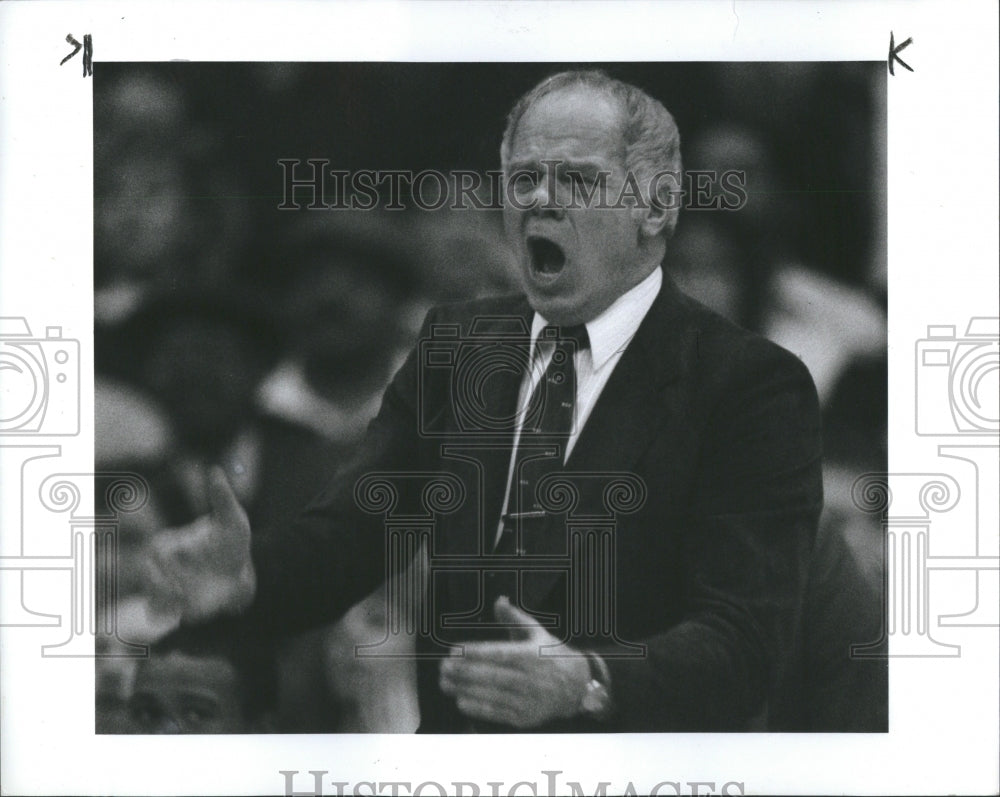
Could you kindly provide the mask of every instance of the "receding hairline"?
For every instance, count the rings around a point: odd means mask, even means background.
[[[627,121],[626,109],[603,92],[588,92],[604,100],[609,114],[605,124],[603,112],[595,110],[586,99],[567,106],[566,110],[571,113],[576,110],[586,121],[583,125],[575,124],[573,129],[587,139],[598,135],[607,142],[608,152],[625,168],[628,160]],[[507,140],[506,154],[502,154],[502,166],[510,167],[520,161],[519,155],[525,154],[519,147],[532,146],[532,138],[539,132],[530,130],[532,123],[529,117],[533,113],[539,111],[547,101],[555,101],[579,88],[590,90],[590,86],[565,86],[539,98],[523,111],[519,118],[515,129]],[[548,129],[569,130],[567,125],[557,125]],[[582,157],[580,164],[588,161],[588,157]]]
[[[626,169],[633,170],[645,180],[643,191],[655,188],[658,203],[665,202],[666,219],[659,234],[669,238],[674,235],[680,210],[672,198],[677,192],[667,183],[656,181],[657,175],[678,175],[682,174],[681,138],[676,119],[662,101],[641,87],[611,76],[600,70],[568,70],[550,75],[518,98],[508,114],[500,147],[501,168],[509,170],[514,140],[519,132],[524,116],[546,97],[572,90],[587,89],[591,96],[599,96],[617,109],[619,122],[617,131]]]
[[[623,150],[626,146],[625,138],[628,119],[628,111],[625,99],[615,91],[616,85],[628,86],[602,72],[593,70],[587,71],[557,73],[548,77],[520,97],[515,103],[508,116],[501,145],[501,158],[505,163],[509,156],[515,139],[524,118],[541,103],[550,98],[574,92],[586,92],[599,97],[607,103],[616,113],[618,125],[617,131]],[[558,83],[549,88],[549,83]]]

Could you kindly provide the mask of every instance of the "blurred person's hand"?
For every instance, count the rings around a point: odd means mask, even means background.
[[[156,611],[179,615],[181,622],[195,623],[221,615],[239,613],[252,602],[256,589],[256,578],[250,554],[251,543],[250,524],[221,468],[214,467],[209,470],[207,484],[210,512],[187,525],[162,531],[151,542],[153,554],[149,577],[149,598]]]

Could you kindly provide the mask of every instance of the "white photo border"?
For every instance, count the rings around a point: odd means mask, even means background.
[[[692,61],[884,61],[891,38],[914,41],[901,57],[914,68],[888,78],[888,232],[890,395],[890,473],[949,474],[965,489],[969,471],[940,448],[973,442],[922,435],[914,423],[918,345],[931,325],[954,326],[960,337],[971,319],[998,317],[997,14],[996,4],[787,2],[459,3],[44,3],[0,5],[0,317],[23,317],[79,343],[80,363],[93,362],[92,92],[79,55],[59,66],[74,47],[65,38],[92,35],[94,61],[378,61]],[[40,649],[62,638],[54,627],[0,629],[0,676],[3,791],[20,794],[284,794],[285,771],[297,772],[294,790],[312,792],[312,771],[323,772],[324,793],[366,793],[383,783],[477,784],[485,795],[496,782],[500,793],[546,791],[550,771],[590,792],[604,781],[615,794],[631,783],[639,794],[664,781],[704,793],[807,793],[977,793],[997,791],[998,629],[990,626],[938,628],[939,641],[961,646],[961,656],[891,658],[889,734],[708,734],[472,737],[370,736],[115,737],[94,735],[94,667],[88,658],[43,658]],[[91,369],[82,367],[78,434],[2,440],[8,455],[57,458],[59,472],[84,473],[93,470],[93,385]],[[36,495],[22,495],[16,471],[5,470],[0,481],[0,557],[16,557],[20,533],[38,516]],[[40,571],[30,585],[40,607],[66,590],[61,573]],[[937,580],[953,611],[977,596],[953,573]],[[988,504],[998,487],[985,482],[968,487]],[[984,566],[981,600],[992,601],[990,568]],[[6,587],[0,617],[9,616],[11,595]],[[986,544],[995,546],[996,528],[984,527]],[[996,438],[982,437],[980,447],[994,448]]]

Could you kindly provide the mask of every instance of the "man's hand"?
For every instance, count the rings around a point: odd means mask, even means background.
[[[210,513],[186,526],[162,531],[152,541],[153,551],[149,579],[150,600],[156,611],[179,614],[181,621],[188,623],[203,621],[219,615],[239,613],[252,602],[257,586],[250,554],[251,533],[248,519],[221,469],[213,466],[208,473],[207,483]]]
[[[546,631],[533,617],[513,606],[505,596],[497,600],[494,609],[497,620],[518,627],[511,629],[511,641],[480,642],[464,644],[464,654],[455,654],[441,663],[440,685],[444,693],[456,699],[459,710],[472,718],[524,728],[534,727],[547,722],[577,715],[591,675],[587,658],[583,655],[564,657],[542,657],[542,646],[556,644],[560,641]]]

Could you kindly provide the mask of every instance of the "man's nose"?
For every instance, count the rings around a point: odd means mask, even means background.
[[[563,218],[565,214],[565,207],[559,190],[557,181],[547,174],[543,175],[534,188],[531,207],[532,212],[541,217],[559,219]]]

